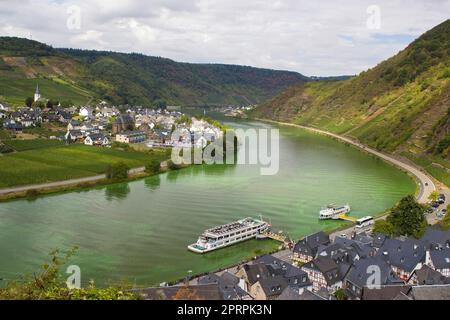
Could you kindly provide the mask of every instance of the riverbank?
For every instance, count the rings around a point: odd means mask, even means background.
[[[302,129],[319,134],[329,136],[342,142],[347,143],[363,151],[373,155],[393,165],[406,172],[415,178],[419,186],[419,192],[416,196],[418,202],[423,204],[428,202],[431,193],[437,190],[437,189],[433,180],[430,176],[419,169],[401,160],[396,158],[392,155],[386,154],[371,148],[361,143],[340,135],[319,129],[296,124],[288,123],[265,119],[260,119],[256,118],[255,120],[280,125],[293,127]],[[445,187],[449,193],[448,188]],[[444,186],[440,187],[444,189]]]
[[[260,176],[259,166],[197,166],[127,183],[115,183],[111,186],[86,189],[82,196],[77,192],[66,192],[49,196],[38,197],[38,201],[9,201],[0,205],[1,229],[4,241],[1,249],[4,254],[2,269],[4,278],[15,278],[18,272],[42,263],[42,256],[62,244],[77,245],[81,250],[73,262],[83,268],[84,279],[95,279],[99,285],[124,281],[144,285],[153,285],[223,268],[277,249],[280,245],[271,241],[251,241],[201,256],[189,252],[185,247],[196,240],[199,234],[212,226],[260,214],[271,221],[276,231],[283,230],[295,239],[322,230],[341,229],[343,222],[319,221],[316,215],[321,206],[327,203],[351,202],[355,217],[377,215],[393,205],[404,195],[414,193],[416,189],[414,181],[401,171],[375,158],[331,139],[294,128],[280,130],[280,173],[272,177]],[[231,125],[237,128],[267,128],[264,124],[256,122],[236,122]],[[19,257],[14,256],[17,251],[25,253]],[[25,232],[28,237],[19,236]]]
[[[4,189],[0,189],[0,202],[2,202],[24,198],[33,198],[40,196],[80,190],[105,186],[116,183],[131,182],[140,179],[153,176],[156,174],[150,174],[145,171],[145,167],[140,167],[136,168],[133,168],[128,171],[128,178],[119,181],[115,180],[107,179],[106,174],[103,174],[89,177],[59,181],[41,184],[22,186]],[[167,166],[166,160],[161,163],[161,170],[158,174],[164,173],[171,170]],[[185,168],[185,166],[178,168],[181,169]]]
[[[107,179],[105,174],[82,178],[76,179],[72,179],[48,183],[24,186],[4,189],[0,189],[0,202],[23,198],[33,198],[39,196],[74,191],[89,188],[99,187],[119,182],[128,182],[147,177],[152,175],[145,173],[145,167],[131,169],[129,172],[129,176],[127,179],[119,181],[115,181]]]

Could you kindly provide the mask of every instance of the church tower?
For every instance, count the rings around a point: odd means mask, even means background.
[[[41,97],[39,90],[38,84],[37,83],[36,90],[34,96],[34,102],[38,101]]]

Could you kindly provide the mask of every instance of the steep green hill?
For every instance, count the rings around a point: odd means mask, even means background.
[[[405,156],[424,166],[437,177],[450,183],[449,167],[450,123],[449,109],[450,105],[450,19],[423,35],[395,56],[349,80],[329,82],[312,82],[292,87],[259,107],[253,116],[291,122],[318,127],[355,138],[375,148]]]
[[[100,98],[119,104],[142,104],[147,105],[163,100],[169,104],[186,105],[205,105],[248,104],[257,103],[272,97],[293,84],[297,84],[309,79],[298,73],[254,68],[245,66],[210,64],[198,64],[180,63],[164,58],[133,54],[67,49],[56,49],[38,42],[20,38],[0,37],[0,99],[15,104],[23,103],[26,97],[32,95],[37,82],[42,86],[42,94],[48,98],[72,100],[76,103],[84,103],[91,97]]]

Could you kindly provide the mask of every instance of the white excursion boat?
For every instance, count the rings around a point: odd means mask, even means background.
[[[258,219],[251,218],[250,217],[238,221],[208,229],[200,236],[197,242],[188,246],[188,249],[196,253],[205,253],[228,246],[247,240],[256,238],[266,231],[270,228],[270,224],[262,220],[262,218]]]
[[[319,212],[319,219],[321,220],[334,219],[339,219],[339,216],[342,215],[348,214],[351,210],[350,206],[347,203],[347,205],[336,207],[338,206],[332,205],[327,206],[327,208],[323,209]]]

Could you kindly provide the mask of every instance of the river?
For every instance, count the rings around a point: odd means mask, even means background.
[[[30,200],[17,200],[0,204],[0,278],[13,279],[24,273],[35,271],[48,258],[47,254],[54,248],[67,249],[78,245],[78,252],[71,262],[81,268],[83,284],[93,278],[98,285],[124,283],[147,286],[175,280],[190,274],[205,272],[233,264],[264,251],[275,249],[279,245],[272,240],[250,241],[201,256],[187,251],[186,246],[194,241],[204,229],[248,216],[261,216],[271,221],[276,231],[282,230],[295,238],[320,230],[327,230],[340,226],[340,221],[318,221],[317,216],[321,206],[331,203],[342,204],[348,203],[353,207],[352,215],[356,217],[379,214],[394,204],[405,195],[415,193],[415,182],[404,173],[380,160],[334,140],[299,129],[280,127],[280,170],[276,176],[261,176],[258,166],[239,165],[233,166],[196,166],[128,183],[123,183],[76,192],[62,193]],[[272,127],[272,125],[249,121],[228,121],[228,126],[244,128]]]

